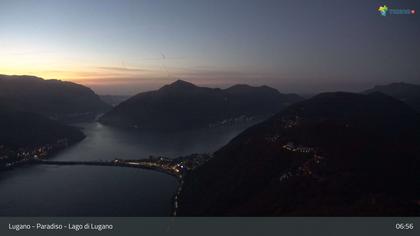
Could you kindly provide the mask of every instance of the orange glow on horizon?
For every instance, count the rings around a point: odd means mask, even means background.
[[[126,69],[118,69],[120,68],[112,69],[107,69],[107,67],[99,68],[93,68],[81,70],[62,69],[56,70],[40,70],[29,68],[24,69],[22,68],[5,68],[0,66],[0,74],[13,75],[25,75],[36,76],[47,80],[54,79],[73,82],[86,85],[91,84],[127,84],[134,83],[138,80],[147,80],[163,78],[166,77],[157,71],[148,70]]]

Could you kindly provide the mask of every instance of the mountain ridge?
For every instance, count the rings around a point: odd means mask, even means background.
[[[416,84],[412,84],[403,82],[394,82],[396,83],[392,83],[384,85],[377,85],[370,89],[364,91],[361,93],[367,94],[375,92],[380,92],[393,97],[402,101],[406,103],[416,110],[418,112],[420,112],[420,85]]]
[[[200,87],[186,81],[178,80],[173,83],[164,86],[158,90],[140,93],[121,103],[111,111],[106,114],[99,120],[105,124],[128,128],[132,128],[173,131],[185,129],[206,128],[214,124],[226,122],[242,117],[244,119],[259,119],[275,113],[288,105],[301,99],[298,95],[286,95],[282,94],[276,90],[266,87],[239,86],[227,89]]]
[[[3,106],[7,106],[12,109],[40,114],[50,118],[66,122],[79,118],[92,117],[109,109],[111,107],[106,104],[89,88],[72,82],[56,80],[45,80],[39,77],[34,76],[6,75],[0,75],[0,102]]]

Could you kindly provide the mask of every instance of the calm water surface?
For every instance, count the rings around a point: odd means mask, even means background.
[[[0,173],[0,215],[5,216],[166,216],[170,214],[171,208],[171,199],[177,186],[175,178],[165,174],[149,170],[115,167],[75,166],[49,166],[38,165],[23,167]],[[232,138],[246,127],[241,126],[177,133],[135,133],[105,126],[93,121],[93,123],[78,124],[87,136],[84,140],[55,155],[52,159],[57,160],[111,160],[116,158],[125,159],[135,159],[146,158],[150,155],[161,155],[172,157],[194,153],[211,153],[228,142]]]

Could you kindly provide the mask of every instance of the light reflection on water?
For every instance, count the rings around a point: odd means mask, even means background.
[[[0,215],[5,216],[166,216],[170,214],[171,206],[171,199],[177,184],[174,178],[165,174],[148,170],[114,167],[74,166],[45,166],[40,165],[18,168],[0,174]],[[78,125],[87,136],[84,140],[55,155],[53,160],[111,160],[116,158],[125,159],[135,159],[146,158],[150,155],[160,155],[172,157],[194,153],[211,153],[225,144],[246,127],[242,126],[173,133],[136,133],[109,127],[93,122]]]

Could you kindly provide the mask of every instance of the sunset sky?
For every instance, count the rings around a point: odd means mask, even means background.
[[[316,0],[309,1],[293,0],[219,0],[146,0],[142,1],[76,0],[67,1],[55,0],[0,0],[0,74],[28,74],[50,79],[68,80],[84,84],[103,94],[132,94],[157,87],[178,79],[184,79],[201,85],[225,87],[237,83],[247,83],[255,85],[267,84],[286,92],[309,93],[330,90],[362,90],[373,85],[399,81],[420,83],[420,14],[381,17],[376,9],[385,3],[391,8],[420,9],[418,1],[409,0],[389,1],[360,0],[356,1]]]

